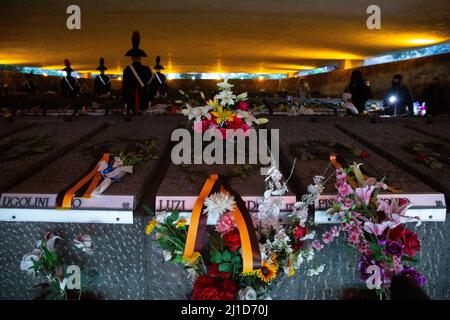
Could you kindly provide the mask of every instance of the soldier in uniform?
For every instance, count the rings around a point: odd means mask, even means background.
[[[109,76],[105,74],[105,70],[109,69],[105,66],[105,63],[104,58],[100,58],[99,62],[99,66],[95,69],[100,71],[100,74],[96,76],[94,82],[94,86],[95,92],[98,97],[109,95],[111,90],[111,85],[110,78]]]
[[[147,57],[147,54],[143,50],[139,48],[140,40],[140,35],[138,31],[134,31],[132,35],[132,48],[124,55],[131,57],[131,64],[124,69],[123,74],[122,92],[126,108],[128,113],[139,114],[146,108],[148,107],[148,85],[151,79],[152,75],[151,69],[147,66],[144,66],[141,62],[141,57]]]
[[[26,75],[26,79],[28,79],[23,83],[22,88],[23,92],[24,92],[29,96],[34,96],[36,93],[36,87],[33,81],[32,82],[33,72],[32,70],[30,73]]]
[[[78,107],[78,99],[80,92],[80,85],[77,79],[71,76],[73,69],[71,68],[71,64],[69,60],[65,58],[64,63],[66,67],[62,70],[67,74],[61,80],[61,91],[63,96],[71,107],[72,107],[74,111],[74,115],[76,115]]]
[[[153,106],[155,97],[161,96],[163,97],[167,97],[167,80],[165,75],[161,73],[161,70],[164,70],[164,68],[160,63],[161,60],[159,55],[156,58],[156,64],[154,67],[155,72],[153,75],[149,85],[150,99],[150,100]]]

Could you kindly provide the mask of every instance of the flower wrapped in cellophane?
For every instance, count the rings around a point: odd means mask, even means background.
[[[379,298],[390,299],[390,285],[394,276],[404,276],[412,278],[418,286],[423,286],[427,279],[413,267],[418,261],[416,257],[421,248],[421,243],[416,233],[407,227],[406,222],[416,222],[420,226],[420,218],[407,216],[407,212],[411,205],[407,199],[392,196],[387,199],[380,196],[380,192],[389,188],[383,181],[378,181],[374,178],[365,176],[360,169],[361,165],[355,163],[347,168],[340,168],[336,170],[336,188],[338,193],[333,206],[328,211],[329,215],[338,215],[340,225],[322,235],[322,242],[318,246],[332,242],[334,235],[343,232],[346,236],[348,245],[353,248],[359,253],[358,268],[361,280],[365,282],[368,288],[377,292]]]

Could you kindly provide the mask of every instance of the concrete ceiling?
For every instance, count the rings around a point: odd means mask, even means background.
[[[100,56],[104,56],[111,71],[120,71],[129,61],[123,54],[131,47],[130,38],[133,30],[141,30],[141,47],[149,56],[144,62],[153,65],[155,56],[160,55],[167,72],[229,72],[282,73],[320,66],[339,60],[356,60],[394,50],[417,46],[417,40],[433,43],[448,40],[450,36],[450,1],[446,0],[379,0],[375,1],[313,0],[121,0],[104,1],[80,0],[75,1],[55,0],[12,0],[0,2],[0,63],[21,64],[61,69],[63,59],[67,57],[72,61],[74,69],[84,71],[95,69]],[[66,7],[72,4],[80,5],[82,11],[81,30],[71,31],[66,28]],[[375,3],[381,7],[382,30],[370,30],[366,29],[367,7]]]

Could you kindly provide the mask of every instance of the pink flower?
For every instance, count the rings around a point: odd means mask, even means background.
[[[382,222],[384,223],[379,224],[375,224],[371,222],[366,222],[364,225],[363,229],[367,232],[374,235],[379,236],[383,234],[387,227],[389,227],[390,223],[386,221]]]
[[[240,101],[237,106],[237,108],[243,111],[247,111],[249,110],[249,106],[248,102],[244,101]]]
[[[331,230],[327,232],[322,235],[322,241],[326,244],[328,244],[334,241],[334,237],[335,238],[339,236],[339,232],[337,227],[336,226],[331,229]]]
[[[223,236],[224,234],[228,233],[233,230],[236,226],[236,224],[234,218],[230,212],[227,212],[220,217],[216,225],[216,226],[215,230]]]
[[[337,182],[335,186],[338,191],[338,194],[342,197],[346,197],[354,192],[353,191],[352,187],[349,184],[344,181],[345,182]]]
[[[375,187],[373,186],[367,186],[362,188],[358,188],[355,190],[355,194],[357,197],[358,202],[361,201],[366,205],[368,205],[370,201],[372,194],[375,189]]]
[[[359,240],[361,233],[359,230],[354,231],[350,232],[349,236],[348,237],[348,242],[351,244],[356,244]]]
[[[322,250],[324,246],[317,240],[314,240],[312,243],[312,247],[316,250],[318,251]]]

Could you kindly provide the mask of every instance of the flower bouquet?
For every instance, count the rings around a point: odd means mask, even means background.
[[[291,212],[282,213],[284,205],[281,196],[287,191],[287,187],[279,170],[273,167],[268,172],[265,180],[266,190],[258,204],[258,211],[250,215],[243,204],[242,199],[228,187],[219,189],[209,194],[200,207],[200,219],[209,222],[204,224],[204,237],[195,237],[195,249],[200,241],[202,250],[193,250],[191,255],[186,253],[191,247],[190,233],[195,232],[197,223],[194,209],[191,215],[189,229],[186,217],[182,217],[177,211],[157,213],[156,218],[150,221],[146,229],[147,234],[153,233],[163,250],[164,260],[182,264],[188,275],[194,280],[192,298],[200,300],[240,299],[244,300],[269,299],[271,285],[284,274],[289,277],[293,276],[303,263],[313,260],[316,249],[308,244],[316,236],[308,219],[308,209],[323,190],[323,178],[318,176],[300,201],[295,203]],[[308,269],[309,276],[317,275],[323,271],[324,265]],[[200,234],[201,227],[197,227]]]
[[[96,298],[92,293],[88,292],[88,286],[93,284],[97,279],[98,275],[97,271],[87,266],[81,267],[78,265],[64,263],[57,243],[65,241],[54,232],[49,231],[45,233],[43,239],[37,241],[33,250],[23,256],[20,265],[20,269],[31,276],[40,276],[44,278],[45,282],[34,286],[41,289],[41,293],[38,299],[75,300]],[[89,256],[93,255],[94,249],[90,235],[80,234],[72,241],[75,248]]]
[[[406,223],[414,221],[419,225],[421,220],[417,217],[412,217],[405,215],[410,206],[408,199],[399,198],[383,199],[378,197],[379,193],[388,188],[386,184],[373,178],[364,176],[360,169],[361,164],[354,164],[346,168],[337,168],[336,173],[336,187],[338,194],[333,206],[328,210],[329,214],[338,215],[341,224],[333,231],[338,233],[342,231],[346,236],[349,246],[357,250],[360,255],[358,264],[361,280],[366,282],[368,289],[375,290],[380,299],[390,299],[390,285],[393,277],[397,275],[411,277],[420,286],[425,284],[426,278],[417,272],[413,265],[418,262],[416,256],[421,248],[420,241],[416,233],[406,227]],[[331,243],[330,238],[325,235],[323,237],[323,244]]]
[[[268,122],[268,120],[263,118],[258,119],[252,114],[248,101],[247,92],[237,95],[230,89],[234,86],[225,80],[217,84],[220,92],[211,99],[207,100],[203,92],[201,92],[202,104],[190,98],[184,91],[179,92],[188,100],[185,104],[186,108],[182,110],[183,115],[187,116],[189,121],[193,121],[192,127],[195,132],[200,133],[204,133],[209,130],[217,133],[219,137],[226,139],[230,133],[237,135],[242,134],[246,135],[250,134],[249,130],[255,125],[260,125]]]

